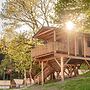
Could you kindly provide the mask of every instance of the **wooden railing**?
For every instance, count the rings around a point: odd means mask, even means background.
[[[44,54],[49,53],[53,51],[54,51],[54,46],[53,42],[48,43],[43,45],[39,45],[31,50],[32,56],[33,57],[38,56]]]
[[[55,43],[56,51],[67,53],[66,52],[68,51],[67,46],[68,45],[58,42]]]
[[[42,45],[40,45],[36,47],[31,50],[32,56],[33,57],[34,57],[45,54],[52,52],[54,52],[54,50],[61,52],[65,52],[66,54],[67,50],[67,45],[59,42],[54,42],[56,43],[52,42],[49,42],[49,43]],[[54,49],[54,47],[55,47],[55,48]]]
[[[32,49],[31,53],[32,51],[32,57],[33,57],[45,54],[52,52],[54,52],[54,50],[55,50],[60,53],[67,53],[68,55],[68,46],[66,42],[66,44],[59,42],[54,42],[56,43],[52,42],[49,42],[49,43],[42,45],[40,45],[36,47],[33,49]],[[69,51],[71,55],[72,53],[74,55],[75,54],[74,45],[72,44],[71,43]]]

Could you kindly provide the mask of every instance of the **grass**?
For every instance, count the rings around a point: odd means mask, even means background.
[[[46,83],[43,87],[40,85],[35,85],[30,87],[26,89],[22,89],[25,90],[90,90],[90,77],[86,77],[84,78],[78,78],[64,81],[63,83],[59,82],[54,82],[47,84]]]
[[[90,77],[90,71],[89,71],[84,74],[80,76],[89,77]]]
[[[78,77],[70,79],[65,80],[64,82],[59,82],[61,81],[57,82],[52,82],[45,84],[43,85],[45,86],[39,85],[34,85],[30,87],[23,89],[20,90],[90,90],[90,71]]]

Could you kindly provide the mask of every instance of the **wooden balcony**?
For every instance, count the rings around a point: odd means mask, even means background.
[[[67,45],[68,44],[64,44],[59,42],[53,43],[55,42],[50,42],[48,43],[43,45],[39,45],[34,48],[31,50],[32,56],[32,57],[36,57],[47,54],[52,53],[54,52],[54,48],[55,46],[55,50],[58,52],[56,53],[67,53],[68,52]],[[73,53],[73,49],[71,47],[70,51],[71,49],[71,53]]]
[[[36,57],[41,55],[49,53],[54,51],[54,43],[52,42],[49,43],[44,45],[39,45],[32,49],[31,51],[32,57]]]

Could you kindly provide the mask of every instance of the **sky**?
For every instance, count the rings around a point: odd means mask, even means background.
[[[2,3],[6,1],[4,0],[0,0],[0,13],[2,9]],[[0,19],[0,31],[2,31],[2,26],[3,24],[1,18]]]
[[[1,12],[2,4],[2,0],[0,0],[0,10]],[[0,18],[0,20],[0,31],[1,29],[2,22]]]
[[[17,32],[23,32],[31,30],[30,29],[28,25],[24,25],[16,29]],[[3,23],[0,17],[0,36],[1,38],[2,30],[3,30],[2,25],[3,27]],[[4,0],[0,0],[0,13],[2,9],[2,3],[6,1]]]

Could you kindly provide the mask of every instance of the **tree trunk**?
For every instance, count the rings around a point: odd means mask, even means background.
[[[34,83],[32,82],[33,78],[32,80],[31,68],[30,68],[29,72],[30,80],[30,84]]]
[[[26,69],[24,69],[24,85],[26,86],[27,85],[26,78]]]

